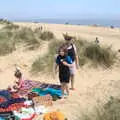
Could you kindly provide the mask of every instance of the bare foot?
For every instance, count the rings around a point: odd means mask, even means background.
[[[77,90],[74,88],[70,88],[70,90]]]

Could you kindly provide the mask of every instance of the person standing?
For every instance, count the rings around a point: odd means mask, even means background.
[[[95,42],[97,44],[99,44],[99,40],[98,37],[96,37]]]
[[[65,42],[64,46],[67,48],[68,52],[68,56],[70,56],[73,62],[73,67],[70,68],[70,73],[71,87],[70,89],[73,90],[75,90],[74,86],[75,80],[76,67],[78,70],[79,68],[79,62],[78,58],[77,49],[74,43],[73,42],[73,37],[69,36],[66,34],[64,35],[63,35],[66,42]]]
[[[56,61],[55,70],[57,73],[57,69],[59,66],[59,78],[61,85],[62,92],[62,96],[64,96],[66,90],[68,97],[69,95],[69,89],[68,85],[70,78],[70,68],[74,67],[73,66],[72,64],[72,60],[67,54],[67,49],[61,48],[59,49],[59,53],[57,57],[56,56]]]

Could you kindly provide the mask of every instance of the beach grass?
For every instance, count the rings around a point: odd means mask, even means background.
[[[41,64],[41,61],[43,65],[40,65],[42,69],[39,70],[38,68],[35,69],[36,64],[34,62],[32,66],[34,69],[36,71],[40,71],[45,69],[44,65],[50,67],[47,67],[48,71],[50,71],[52,70],[53,62],[54,62],[53,60],[56,53],[57,53],[56,50],[60,45],[64,43],[64,40],[57,40],[54,35],[51,31],[44,31],[40,29],[37,28],[34,30],[30,28],[26,27],[21,27],[12,23],[10,24],[6,24],[0,31],[0,46],[1,46],[0,50],[0,55],[2,55],[10,53],[16,50],[16,46],[21,43],[23,43],[24,44],[26,49],[33,50],[34,50],[40,47],[41,43],[42,40],[49,41],[49,52],[42,58],[40,58],[36,60],[37,62],[37,64]],[[104,46],[100,44],[97,44],[93,42],[89,42],[86,40],[81,38],[77,38],[73,36],[71,36],[67,34],[63,34],[65,40],[66,39],[74,39],[74,44],[76,45],[79,58],[80,67],[81,66],[82,66],[89,63],[91,63],[93,67],[94,66],[98,67],[98,66],[110,68],[114,64],[117,58],[117,56],[116,52],[113,51],[111,46]],[[47,65],[43,64],[43,63],[43,59],[45,63],[47,63]],[[39,60],[40,62],[40,63],[38,62]]]
[[[17,32],[17,33],[15,37],[17,39],[17,43],[21,43],[19,42],[25,43],[25,45],[29,50],[33,50],[39,48],[41,42],[37,35],[31,28],[24,27],[20,28]]]
[[[48,41],[55,38],[54,34],[52,32],[48,31],[42,31],[38,29],[33,30],[33,29],[26,27],[22,27],[18,25],[12,23],[6,24],[9,22],[1,20],[1,23],[6,23],[3,28],[0,29],[0,55],[5,55],[11,53],[15,50],[16,50],[17,47],[16,46],[22,43],[24,47],[28,50],[34,50],[40,47],[41,43],[42,40],[46,40]]]
[[[12,23],[8,24],[7,24],[2,28],[5,30],[10,30],[8,31],[15,30],[19,29],[20,26],[18,25],[16,25]]]
[[[38,57],[33,63],[31,68],[31,72],[34,73],[43,72],[47,74],[52,74],[53,72],[53,66],[55,62],[55,56],[57,53],[57,52],[59,45],[63,43],[63,41],[55,39],[56,40],[51,41],[49,44],[48,53],[46,54],[42,57]]]
[[[13,23],[8,20],[4,19],[0,19],[0,24],[10,24]]]
[[[87,46],[86,47],[84,52],[84,56],[87,58],[89,59],[87,60],[91,60],[93,65],[97,67],[98,66],[107,67],[108,68],[112,66],[115,62],[117,58],[117,53],[116,52],[112,50],[111,46],[104,46],[93,43],[91,43]]]
[[[13,33],[10,31],[5,32],[7,31],[0,31],[0,55],[6,55],[13,52],[16,48],[15,47],[14,38],[13,37]]]
[[[40,39],[48,41],[54,39],[55,38],[54,34],[50,31],[43,31],[42,33],[41,31],[40,38]]]
[[[0,30],[0,55],[4,55],[10,53],[12,53],[15,49],[16,51],[16,47],[17,45],[22,43],[26,49],[33,50],[37,49],[38,48],[39,48],[41,41],[38,36],[38,34],[37,34],[30,28],[25,27],[21,27],[17,25],[13,24],[9,24],[7,25],[6,25],[1,29]]]
[[[77,53],[79,57],[79,62],[81,67],[85,65],[86,64],[91,64],[92,66],[99,67],[99,66],[101,67],[108,68],[112,66],[116,61],[117,57],[116,52],[113,51],[111,47],[112,46],[104,46],[96,44],[93,42],[89,42],[86,40],[84,40],[80,38],[74,40],[74,44],[76,45],[77,49]],[[44,71],[46,73],[52,73],[53,71],[53,65],[55,62],[55,55],[57,54],[57,50],[59,47],[60,46],[65,43],[64,40],[59,41],[59,40],[54,39],[54,40],[50,42],[49,47],[49,52],[45,55],[42,57],[38,57],[38,59],[33,62],[32,67],[32,71],[36,72],[35,73]]]

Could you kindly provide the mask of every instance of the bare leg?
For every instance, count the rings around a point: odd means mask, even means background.
[[[65,88],[64,83],[61,83],[61,85],[62,95],[64,95],[64,92]]]
[[[69,94],[69,88],[67,82],[66,84],[66,90],[68,96]]]
[[[71,81],[71,88],[73,91],[74,87],[74,81],[75,75],[71,75],[71,79],[70,77]]]

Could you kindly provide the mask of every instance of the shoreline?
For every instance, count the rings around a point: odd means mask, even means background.
[[[42,24],[50,24],[54,25],[52,24],[61,25],[65,25],[78,26],[86,26],[99,27],[112,28],[110,29],[120,28],[120,24],[119,26],[117,25],[111,25],[113,24],[107,25],[103,25],[99,23],[100,24],[96,23],[87,23],[89,24],[78,23],[74,24],[76,23],[63,22],[59,23],[61,22],[52,22],[38,21],[31,21],[27,20],[29,21],[24,20],[26,21],[20,20],[14,20],[16,21],[12,21],[10,22],[17,23],[29,23]]]

